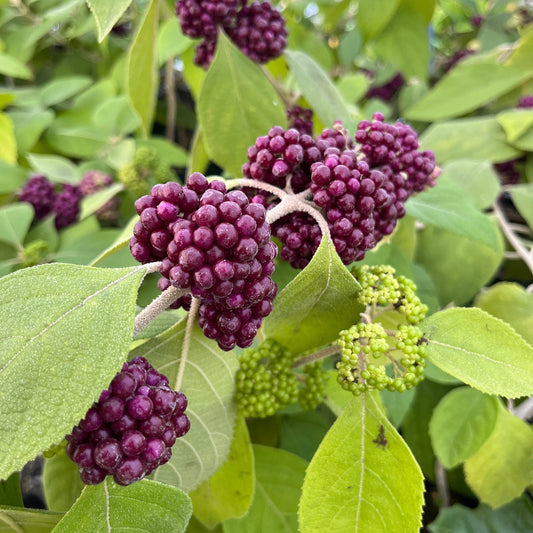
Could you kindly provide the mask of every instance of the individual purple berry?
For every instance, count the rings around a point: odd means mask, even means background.
[[[99,401],[92,406],[83,420],[66,436],[67,444],[66,448],[67,456],[79,466],[82,481],[87,484],[98,484],[108,475],[112,475],[118,484],[127,485],[143,478],[159,466],[170,459],[171,449],[177,438],[183,436],[190,426],[188,418],[183,412],[187,404],[185,396],[169,388],[167,378],[159,373],[142,357],[137,357],[129,363],[125,363]],[[116,418],[121,410],[123,415]],[[124,412],[125,402],[128,412]]]

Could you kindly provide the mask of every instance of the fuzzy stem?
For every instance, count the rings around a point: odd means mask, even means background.
[[[182,290],[172,286],[171,286],[157,297],[135,317],[134,338],[150,323],[171,304],[180,297],[188,293],[188,290]]]
[[[301,358],[295,361],[292,368],[297,368],[311,364],[315,362],[326,358],[332,355],[339,353],[340,348],[338,345],[334,344],[319,351]]]
[[[494,202],[493,207],[494,212],[498,220],[504,234],[509,242],[513,247],[533,274],[533,253],[523,246],[520,240],[514,232],[503,211],[500,207],[497,202]]]
[[[187,360],[192,336],[192,332],[196,319],[200,305],[200,299],[193,296],[187,320],[185,333],[181,353],[176,381],[175,390],[180,390]]]

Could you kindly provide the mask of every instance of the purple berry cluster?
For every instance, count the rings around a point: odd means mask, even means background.
[[[37,221],[52,213],[55,214],[54,224],[58,230],[62,229],[74,223],[77,219],[79,212],[79,203],[82,195],[78,187],[66,184],[64,184],[59,192],[56,191],[56,185],[51,182],[44,176],[33,176],[27,181],[19,195],[19,200],[30,203],[33,207]]]
[[[255,62],[264,63],[280,55],[287,44],[287,32],[284,19],[268,2],[253,2],[250,6],[246,6],[246,0],[177,0],[175,8],[183,33],[192,38],[202,38],[203,40],[196,48],[194,61],[197,65],[207,68],[212,61],[216,46],[219,29],[223,29],[239,48]]]
[[[113,181],[112,177],[104,172],[96,170],[89,170],[84,175],[79,185],[79,191],[83,197],[91,195],[112,185]],[[118,197],[113,197],[95,212],[97,219],[101,222],[112,224],[117,222],[119,216],[120,198]]]
[[[264,63],[281,55],[287,44],[287,33],[285,21],[280,13],[267,2],[254,1],[251,5],[243,7],[238,13],[236,26],[230,30],[228,34],[238,48],[255,62]]]
[[[385,123],[382,113],[375,113],[372,121],[360,121],[355,136],[357,147],[339,122],[331,129],[325,129],[316,140],[308,135],[300,135],[293,128],[286,131],[277,126],[272,128],[267,136],[260,137],[248,151],[248,162],[243,165],[243,174],[247,177],[267,182],[282,188],[288,184],[295,193],[309,189],[315,205],[327,221],[335,247],[345,265],[363,259],[366,251],[373,249],[381,239],[392,232],[399,218],[405,215],[404,203],[410,195],[433,185],[437,176],[434,155],[429,151],[419,151],[418,134],[409,126],[399,122],[393,125]],[[274,222],[272,226],[273,235],[282,242],[281,257],[295,268],[304,268],[310,261],[321,241],[321,232],[316,221],[308,214],[294,212]],[[257,195],[252,200],[271,208],[274,200],[264,195]],[[293,152],[299,154],[297,161],[292,159]],[[288,155],[286,149],[290,146],[291,151]]]
[[[185,411],[188,402],[184,394],[171,390],[167,378],[157,372],[147,360],[141,357],[137,357],[123,365],[122,369],[113,379],[108,389],[104,390],[83,419],[66,438],[67,442],[66,451],[68,457],[78,465],[82,481],[91,486],[102,482],[107,475],[112,475],[116,483],[124,486],[140,480],[170,459],[175,441],[187,433],[191,425]]]
[[[527,95],[523,97],[522,97],[519,102],[517,106],[518,108],[522,108],[527,109],[533,108],[533,95]]]
[[[289,127],[298,130],[301,135],[307,134],[311,136],[313,132],[313,123],[312,118],[313,114],[312,110],[307,108],[303,108],[297,105],[295,105],[290,108],[286,110],[287,117],[289,122]]]
[[[231,350],[237,345],[243,348],[250,346],[264,317],[270,313],[277,288],[271,277],[274,270],[274,260],[278,249],[270,240],[271,229],[266,220],[266,208],[258,203],[251,203],[246,195],[240,190],[227,191],[224,183],[217,180],[209,182],[201,173],[193,173],[188,178],[184,187],[174,182],[153,186],[151,194],[140,198],[134,203],[141,220],[134,226],[134,234],[130,241],[132,256],[141,263],[161,260],[159,287],[163,291],[171,285],[180,289],[187,289],[201,301],[199,325],[207,337],[216,340],[222,350]]]

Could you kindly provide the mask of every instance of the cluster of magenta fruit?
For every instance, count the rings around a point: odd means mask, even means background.
[[[92,485],[100,483],[110,474],[118,485],[128,485],[143,478],[151,473],[159,466],[169,461],[175,441],[189,431],[190,423],[186,414],[187,398],[182,393],[171,390],[168,380],[164,375],[158,373],[147,360],[140,356],[123,365],[122,369],[113,379],[108,389],[104,390],[85,416],[67,437],[66,455],[78,465],[81,479],[85,484]]]
[[[364,258],[365,252],[373,248],[386,235],[392,233],[398,220],[405,215],[405,203],[411,195],[433,185],[437,174],[432,151],[420,151],[418,137],[411,127],[400,122],[388,124],[381,113],[375,113],[371,121],[360,121],[355,136],[356,144],[338,122],[333,129],[326,129],[315,139],[294,129],[285,130],[278,126],[273,127],[266,136],[259,137],[248,151],[248,162],[242,166],[244,176],[299,193],[309,192],[314,206],[320,210],[328,224],[336,250],[345,265]],[[282,242],[281,257],[296,268],[304,268],[310,261],[321,241],[321,233],[317,221],[307,213],[293,212],[272,224],[272,234]],[[276,204],[278,198],[261,193],[252,198],[254,202],[261,202],[268,210]]]
[[[200,299],[199,324],[207,338],[216,340],[220,348],[227,351],[237,346],[244,348],[250,346],[264,318],[270,313],[277,288],[271,277],[278,248],[270,240],[271,231],[266,219],[266,211],[263,205],[251,202],[241,190],[228,190],[220,179],[209,182],[201,173],[192,173],[184,186],[171,182],[154,186],[150,194],[139,198],[134,205],[141,219],[136,223],[130,245],[133,257],[141,263],[161,261],[159,288],[163,291],[171,285]],[[187,307],[190,303],[190,295],[185,293],[174,305]]]
[[[41,175],[32,176],[25,184],[19,194],[19,200],[32,204],[36,220],[40,220],[49,215],[54,215],[54,223],[57,230],[64,229],[77,221],[80,210],[80,202],[83,197],[93,194],[111,185],[113,181],[111,176],[99,171],[88,171],[77,186],[68,184],[57,185]],[[99,221],[112,223],[117,220],[119,213],[120,200],[117,196],[110,200],[95,213]]]
[[[177,0],[175,7],[183,34],[193,38],[200,38],[204,40],[196,47],[195,58],[195,64],[207,68],[211,63],[216,47],[219,29],[225,31],[237,47],[255,62],[264,63],[281,55],[287,43],[287,32],[285,22],[280,13],[272,7],[270,3],[255,1],[251,5],[246,5],[246,0]]]
[[[25,202],[30,203],[33,207],[36,220],[40,220],[49,215],[53,215],[56,229],[60,230],[74,223],[77,219],[79,212],[79,203],[82,195],[78,187],[67,184],[61,185],[57,191],[55,184],[48,180],[45,176],[38,175],[32,177],[27,181],[19,194],[19,200]]]

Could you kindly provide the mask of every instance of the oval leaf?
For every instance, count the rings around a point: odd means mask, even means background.
[[[80,477],[78,466],[63,452],[55,455],[45,460],[42,477],[45,499],[48,510],[65,512],[69,510],[78,498],[85,486]]]
[[[433,447],[436,455],[443,466],[449,469],[463,462],[476,453],[491,434],[496,424],[498,413],[498,399],[493,396],[486,395],[468,387],[461,387],[451,391],[440,401],[433,414],[429,427],[429,431]]]
[[[361,397],[354,397],[329,431],[308,467],[304,482],[299,510],[299,525],[302,533],[344,533],[348,531],[359,533],[374,531],[393,531],[397,533],[418,531],[421,525],[424,487],[422,473],[409,448],[388,420],[373,396],[364,393]]]
[[[236,414],[236,406],[233,399],[235,390],[234,376],[238,366],[234,352],[222,352],[214,342],[206,339],[198,326],[194,328],[189,349],[186,358],[183,374],[180,374],[181,350],[187,320],[183,320],[166,332],[142,345],[133,351],[131,357],[142,356],[147,358],[157,370],[165,374],[169,379],[171,387],[184,393],[188,399],[187,413],[191,422],[191,429],[185,436],[177,440],[173,448],[173,455],[169,462],[156,470],[154,479],[176,486],[188,493],[218,470],[227,459],[232,441]]]
[[[82,417],[100,393],[108,384],[126,357],[132,337],[137,289],[145,273],[145,267],[122,269],[101,269],[56,263],[24,269],[0,279],[0,314],[3,318],[2,331],[0,335],[0,448],[11,452],[0,454],[0,479],[5,478],[14,470],[19,469],[39,452],[62,439]]]
[[[359,285],[340,260],[332,244],[324,238],[309,265],[288,284],[276,297],[273,312],[264,320],[263,329],[266,337],[273,338],[294,353],[300,353],[308,349],[324,345],[335,340],[340,331],[358,322],[363,308],[357,301],[356,297],[359,290]]]
[[[34,216],[34,212],[31,205],[25,202],[11,205],[0,208],[0,241],[8,243],[16,247],[20,247],[29,228]]]
[[[192,505],[188,496],[179,489],[152,481],[144,480],[125,487],[120,486],[107,479],[102,484],[86,487],[77,501],[55,528],[53,533],[92,533],[99,531],[110,533],[114,531],[132,531],[150,533],[181,533],[185,531],[192,512]]]
[[[464,469],[467,483],[482,502],[487,503],[494,508],[499,507],[511,501],[522,493],[524,489],[533,483],[533,462],[530,457],[533,449],[533,430],[527,423],[513,415],[500,404],[496,426],[490,437],[474,456],[470,457],[464,464]]]
[[[513,398],[533,394],[533,348],[506,323],[477,308],[453,308],[436,313],[422,322],[419,326],[425,333],[425,337],[429,340],[427,350],[429,359],[441,369],[483,392]]]
[[[225,521],[223,525],[224,533],[243,533],[258,532],[297,533],[297,510],[307,462],[297,456],[283,450],[259,445],[253,445],[255,463],[256,481],[255,495],[251,508],[245,517],[239,520],[233,519]]]
[[[284,108],[276,92],[259,67],[234,46],[225,34],[221,33],[218,38],[217,51],[203,82],[198,102],[198,115],[205,145],[208,154],[216,163],[235,176],[241,176],[241,165],[245,162],[248,148],[255,143],[257,137],[266,134],[273,125],[286,126],[286,120]]]
[[[420,221],[468,238],[482,242],[497,250],[498,243],[491,220],[485,215],[476,209],[465,193],[463,188],[450,181],[440,180],[436,187],[409,199],[405,206],[408,214]]]

